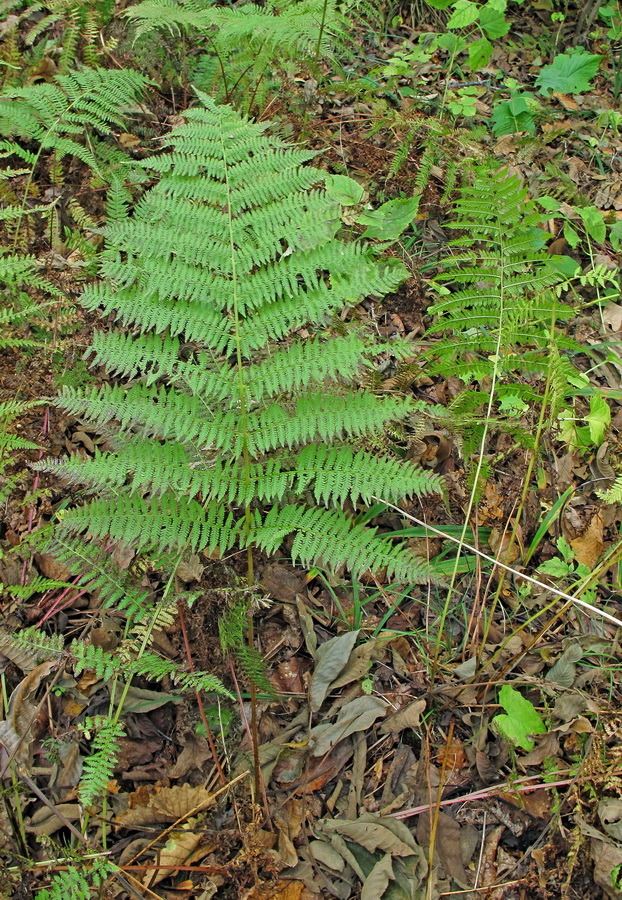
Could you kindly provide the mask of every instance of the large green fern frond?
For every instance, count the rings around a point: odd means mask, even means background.
[[[85,290],[84,303],[114,316],[122,328],[94,336],[92,359],[116,377],[131,381],[82,390],[64,389],[60,406],[105,428],[114,449],[87,459],[42,464],[97,495],[83,506],[67,511],[59,526],[61,533],[119,540],[149,552],[221,551],[254,543],[272,552],[287,535],[294,533],[294,555],[306,564],[318,556],[326,566],[385,567],[393,577],[426,578],[423,565],[404,548],[355,523],[352,506],[381,494],[395,500],[440,489],[439,479],[409,463],[370,454],[361,445],[417,410],[412,398],[373,393],[361,387],[374,353],[374,340],[359,329],[344,335],[331,335],[328,317],[367,294],[381,295],[396,288],[407,273],[398,261],[379,261],[365,244],[337,240],[340,210],[321,187],[325,173],[306,164],[311,155],[269,134],[267,124],[258,125],[203,96],[165,143],[169,149],[144,165],[160,176],[129,217],[123,212],[108,226],[102,268],[106,282]],[[396,359],[407,354],[404,342],[395,342]],[[390,353],[391,345],[383,344],[375,352]]]

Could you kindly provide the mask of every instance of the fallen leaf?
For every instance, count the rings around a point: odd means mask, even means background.
[[[36,716],[37,706],[31,699],[36,692],[43,679],[56,667],[58,661],[52,660],[42,663],[30,672],[14,690],[9,699],[6,720],[0,721],[0,742],[4,747],[4,753],[0,754],[0,777],[4,774],[9,758],[28,767],[31,758],[32,742],[31,730]]]
[[[171,821],[177,821],[194,814],[208,806],[212,800],[212,794],[202,786],[192,787],[189,783],[168,788],[161,788],[152,793],[145,792],[144,787],[129,797],[135,801],[128,810],[118,816],[116,820],[119,824],[138,826],[142,826]]]
[[[29,672],[36,668],[37,664],[37,660],[28,650],[17,643],[9,633],[5,632],[0,632],[0,671],[5,671],[9,662],[11,662],[24,672]]]
[[[405,824],[396,819],[377,817],[370,813],[365,813],[355,820],[324,819],[319,824],[320,830],[327,834],[337,833],[350,840],[359,844],[371,853],[381,850],[394,856],[404,857],[418,854],[420,849],[411,832]]]
[[[355,699],[341,708],[334,723],[322,723],[311,730],[310,739],[311,752],[313,756],[322,756],[336,744],[355,732],[362,731],[369,729],[377,719],[385,714],[387,709],[386,703],[378,697],[364,696]]]
[[[383,734],[396,734],[407,728],[419,728],[421,716],[426,707],[426,703],[425,698],[411,702],[408,706],[389,716],[385,720],[380,726],[380,732]]]
[[[591,853],[594,864],[593,878],[595,883],[601,888],[610,900],[622,900],[622,889],[613,886],[612,877],[622,864],[622,848],[607,841],[591,838]]]
[[[170,702],[177,704],[182,702],[183,698],[178,694],[171,694],[160,691],[155,691],[136,687],[132,685],[128,691],[124,703],[124,712],[143,713],[149,712],[158,708]]]
[[[185,830],[180,830],[172,833],[164,847],[158,853],[157,859],[160,867],[156,870],[147,872],[142,883],[147,887],[152,887],[175,873],[176,868],[185,864],[202,839],[200,832]]]
[[[334,682],[347,665],[351,653],[359,634],[359,630],[344,633],[331,639],[318,647],[317,652],[317,665],[311,681],[309,692],[311,711],[317,712],[327,696]]]
[[[622,800],[615,798],[602,799],[598,806],[598,816],[605,831],[618,842],[622,841]]]
[[[574,551],[578,561],[592,569],[602,554],[604,546],[604,540],[603,531],[604,531],[602,510],[598,510],[591,519],[589,524],[583,534],[569,542]]]
[[[207,741],[204,737],[189,733],[186,738],[186,741],[180,754],[170,772],[170,778],[178,778],[186,776],[191,771],[196,772],[200,771],[203,765],[212,755]]]
[[[389,883],[394,877],[392,862],[392,858],[390,854],[385,854],[375,865],[367,876],[363,885],[362,891],[360,896],[362,900],[377,900],[382,897]]]
[[[46,806],[41,806],[35,811],[26,824],[26,830],[37,835],[45,835],[50,836],[66,826],[63,820],[51,809]],[[61,803],[54,806],[55,810],[59,813],[67,820],[71,822],[80,820],[82,812],[80,805],[76,803]]]

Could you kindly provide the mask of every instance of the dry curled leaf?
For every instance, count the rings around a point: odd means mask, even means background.
[[[380,726],[380,732],[383,734],[396,734],[407,728],[419,728],[421,716],[425,709],[426,705],[425,698],[411,702],[408,706],[389,716],[385,720]]]

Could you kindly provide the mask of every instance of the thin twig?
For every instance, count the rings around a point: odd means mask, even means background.
[[[581,599],[544,583],[503,563],[471,545],[428,524],[388,501],[372,495],[372,499],[385,504],[405,517],[435,534],[445,539],[455,543],[502,569],[510,573],[514,576],[530,583],[568,602],[579,606],[610,622],[618,627],[622,627],[622,620]]]

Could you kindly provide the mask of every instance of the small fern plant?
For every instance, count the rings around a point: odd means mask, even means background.
[[[93,363],[106,368],[118,381],[85,390],[64,389],[59,406],[113,432],[114,450],[97,452],[91,460],[46,461],[42,467],[84,487],[94,497],[66,513],[58,527],[60,536],[81,534],[121,541],[145,552],[177,559],[183,552],[227,553],[235,547],[246,548],[252,584],[252,547],[273,555],[288,538],[291,558],[304,565],[347,566],[353,573],[384,568],[388,577],[416,581],[429,578],[426,566],[406,549],[356,521],[356,507],[377,495],[392,501],[441,489],[440,479],[410,463],[365,451],[363,441],[413,413],[412,399],[378,394],[358,387],[362,369],[379,354],[412,355],[412,346],[406,342],[377,347],[361,332],[333,333],[330,317],[367,294],[381,296],[397,287],[407,273],[396,260],[378,261],[363,243],[338,241],[339,210],[321,187],[325,173],[306,164],[314,155],[268,134],[268,124],[256,124],[200,93],[201,103],[186,113],[186,120],[166,141],[169,150],[143,164],[160,176],[131,214],[117,210],[118,218],[107,225],[101,282],[87,287],[81,299],[85,307],[115,317],[119,329],[95,334],[92,347]]]
[[[0,94],[0,159],[10,160],[13,166],[5,168],[5,179],[14,176],[18,185],[9,213],[0,215],[0,219],[8,219],[7,228],[13,228],[17,237],[23,216],[29,212],[46,212],[48,216],[57,216],[57,202],[27,210],[34,175],[43,159],[47,167],[50,179],[57,187],[63,184],[63,159],[68,156],[79,159],[94,172],[103,185],[139,170],[128,168],[129,157],[117,147],[106,145],[105,141],[113,128],[122,126],[138,102],[147,84],[147,79],[134,70],[111,71],[100,69],[84,69],[56,77],[52,83],[40,83],[24,87],[6,86]],[[18,190],[24,190],[21,202],[17,200]]]
[[[572,315],[572,309],[560,301],[559,294],[567,279],[557,259],[546,252],[547,234],[538,227],[542,217],[528,199],[518,177],[482,164],[473,170],[472,183],[463,185],[452,217],[445,227],[460,231],[462,236],[450,243],[451,250],[433,284],[440,298],[428,309],[437,320],[428,331],[431,342],[428,373],[459,377],[468,385],[489,379],[494,396],[486,416],[480,411],[489,403],[490,389],[468,387],[454,399],[444,415],[449,425],[453,422],[466,434],[465,456],[478,444],[487,420],[514,433],[519,440],[529,442],[531,436],[515,423],[517,415],[542,398],[532,376],[544,373],[550,388],[546,392],[553,414],[571,387],[573,367],[566,351],[572,351],[576,346],[556,331],[556,325]]]
[[[269,0],[264,4],[244,3],[229,7],[215,4],[212,0],[144,0],[123,13],[135,23],[138,38],[156,29],[176,33],[182,30],[191,33],[196,44],[203,38],[206,52],[199,56],[192,74],[192,83],[226,103],[235,99],[250,110],[263,107],[270,85],[288,63],[325,57],[338,46],[345,46],[347,21],[344,9],[334,0]],[[361,5],[351,1],[341,6],[357,7]],[[367,4],[363,12],[370,12]]]

